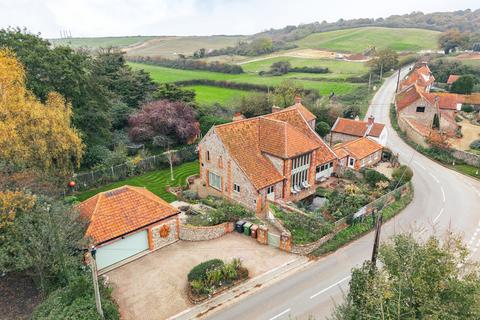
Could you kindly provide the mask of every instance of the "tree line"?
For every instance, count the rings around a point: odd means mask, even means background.
[[[128,60],[132,62],[136,62],[141,63],[161,66],[171,68],[187,70],[199,70],[223,73],[230,74],[240,74],[244,72],[241,66],[237,65],[222,63],[217,61],[209,62],[202,61],[193,59],[189,59],[184,57],[180,57],[177,59],[168,59],[160,57],[140,56],[129,56]]]

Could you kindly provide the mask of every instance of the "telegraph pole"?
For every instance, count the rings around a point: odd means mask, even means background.
[[[379,212],[377,218],[375,230],[375,238],[373,248],[371,261],[372,265],[372,268],[375,269],[376,267],[376,262],[378,253],[380,238],[381,229],[382,225],[382,214],[383,213]]]
[[[98,277],[96,261],[95,254],[96,256],[96,250],[94,246],[92,246],[90,250],[91,258],[91,266],[93,283],[95,295],[95,299],[97,311],[102,319],[104,318],[103,309],[102,311],[101,301],[98,283]]]
[[[380,75],[380,82],[382,80],[383,76],[383,63],[381,64]]]
[[[397,83],[396,88],[396,92],[397,94],[399,89],[400,75],[401,71],[401,67],[400,65],[398,72]]]
[[[371,89],[371,85],[372,75],[370,72],[369,76],[368,89],[369,93]]]

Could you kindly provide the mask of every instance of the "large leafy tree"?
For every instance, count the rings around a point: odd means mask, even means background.
[[[200,133],[199,124],[196,118],[196,113],[194,109],[182,102],[173,102],[165,100],[159,100],[151,102],[145,104],[141,110],[130,116],[129,121],[130,126],[129,133],[130,138],[136,142],[159,142],[159,145],[163,145],[165,141],[172,141],[180,143],[185,143],[196,137]]]
[[[113,48],[108,48],[104,49],[100,49],[94,57],[93,64],[93,73],[98,81],[112,93],[114,94],[116,98],[127,105],[132,108],[136,108],[149,97],[149,96],[157,87],[153,82],[149,75],[144,70],[132,70],[126,63],[123,52]]]
[[[21,64],[10,50],[0,50],[0,86],[1,90],[0,103],[0,158],[3,162],[23,167],[34,168],[41,170],[58,173],[67,173],[79,166],[83,153],[84,146],[78,132],[71,125],[71,118],[72,114],[71,105],[65,101],[63,97],[57,93],[52,92],[47,95],[45,103],[41,103],[25,86],[25,72]]]
[[[398,56],[397,52],[389,48],[385,48],[375,52],[374,58],[367,62],[367,64],[370,68],[371,72],[376,73],[383,71],[384,72],[398,67]]]
[[[107,89],[98,82],[92,71],[93,66],[92,61],[86,52],[75,52],[70,47],[58,46],[51,48],[50,43],[36,35],[29,33],[25,30],[17,29],[1,29],[0,34],[0,48],[9,48],[13,50],[20,61],[25,67],[26,75],[26,86],[42,101],[46,101],[49,93],[53,91],[60,93],[66,100],[72,103],[74,114],[73,123],[82,132],[85,143],[89,146],[93,144],[108,143],[110,139],[110,122],[109,113],[111,97]]]
[[[455,51],[458,47],[465,48],[468,46],[469,40],[469,34],[460,31],[456,29],[452,29],[446,31],[439,36],[438,40],[439,46],[444,50],[445,54],[449,54],[450,52]]]
[[[460,76],[451,86],[451,87],[450,91],[454,93],[465,94],[471,94],[473,89],[475,80],[473,76],[467,75],[463,76]]]
[[[396,235],[389,243],[382,245],[379,257],[382,267],[376,269],[367,261],[363,266],[353,270],[349,293],[344,304],[337,307],[332,319],[352,320],[371,319],[480,319],[480,270],[477,265],[467,263],[467,251],[459,239],[451,235],[442,240],[432,237],[424,242],[419,242],[410,234]]]
[[[83,239],[86,224],[72,208],[60,202],[45,197],[34,197],[18,192],[0,192],[0,207],[10,215],[9,223],[0,228],[0,270],[4,272],[15,271],[22,271],[32,276],[37,282],[42,290],[46,291],[59,286],[65,285],[78,266],[81,257],[78,253],[86,244]]]

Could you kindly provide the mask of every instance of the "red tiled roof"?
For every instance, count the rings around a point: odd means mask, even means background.
[[[474,93],[470,95],[459,95],[459,99],[461,103],[475,105],[480,105],[480,93]]]
[[[335,123],[331,130],[332,132],[355,136],[360,137],[367,135],[377,137],[379,137],[385,125],[378,123],[374,123],[370,128],[368,122],[364,121],[342,118],[337,118]]]
[[[425,63],[421,66],[416,66],[407,76],[401,83],[400,88],[404,88],[414,84],[418,85],[423,92],[427,86],[433,83],[435,79],[431,72],[429,68]]]
[[[307,123],[306,120],[300,112],[290,107],[275,113],[270,114],[263,116],[265,117],[282,121],[284,121],[289,123],[298,129],[310,139],[318,142],[319,146],[318,152],[316,152],[316,156],[317,164],[322,164],[336,159],[336,155],[315,132]]]
[[[460,78],[460,76],[458,75],[450,75],[447,81],[447,84],[451,85],[452,84]]]
[[[316,116],[311,112],[304,106],[300,103],[296,103],[295,105],[285,108],[284,110],[297,110],[300,112],[307,122],[309,122],[316,119]]]
[[[223,142],[230,154],[247,176],[257,190],[278,182],[284,179],[283,175],[278,172],[270,160],[262,154],[259,141],[259,118],[253,118],[217,126],[214,129],[215,132]]]
[[[435,100],[437,96],[438,98],[438,105],[440,109],[455,110],[457,109],[457,103],[460,103],[460,99],[461,100],[457,94],[447,93],[422,93],[423,96],[428,100],[430,104],[435,105]]]
[[[95,244],[99,244],[118,237],[163,219],[179,214],[178,209],[172,206],[146,189],[145,188],[129,186],[121,186],[123,187],[100,193],[82,202],[76,207],[79,211],[82,217],[86,218],[89,222],[86,234],[94,240]]]
[[[257,190],[271,185],[284,179],[283,173],[278,172],[274,165],[263,153],[267,153],[282,158],[289,158],[316,150],[316,161],[321,164],[336,159],[336,155],[308,125],[306,116],[310,119],[315,119],[313,114],[309,115],[301,104],[297,104],[271,114],[216,126],[214,130],[237,163],[247,176]]]
[[[280,121],[263,117],[260,117],[259,138],[260,147],[262,151],[284,159],[289,158],[312,151],[320,147],[318,141],[310,139],[303,133],[295,127],[287,122]]]
[[[362,159],[377,151],[382,150],[383,146],[376,142],[366,137],[364,137],[351,141],[343,143],[334,147],[335,152],[343,153],[344,152],[348,153],[351,156],[357,159]]]
[[[396,96],[396,103],[397,109],[398,111],[410,105],[414,102],[421,98],[421,94],[419,92],[417,85],[413,84],[402,91],[398,94]]]

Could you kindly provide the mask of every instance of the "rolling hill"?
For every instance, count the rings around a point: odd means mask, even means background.
[[[440,33],[436,31],[421,29],[370,27],[363,28],[358,28],[316,33],[310,35],[302,39],[295,42],[299,47],[304,48],[319,49],[343,52],[351,52],[360,53],[372,45],[378,48],[390,48],[397,51],[418,51],[426,49],[437,49],[437,39]]]

